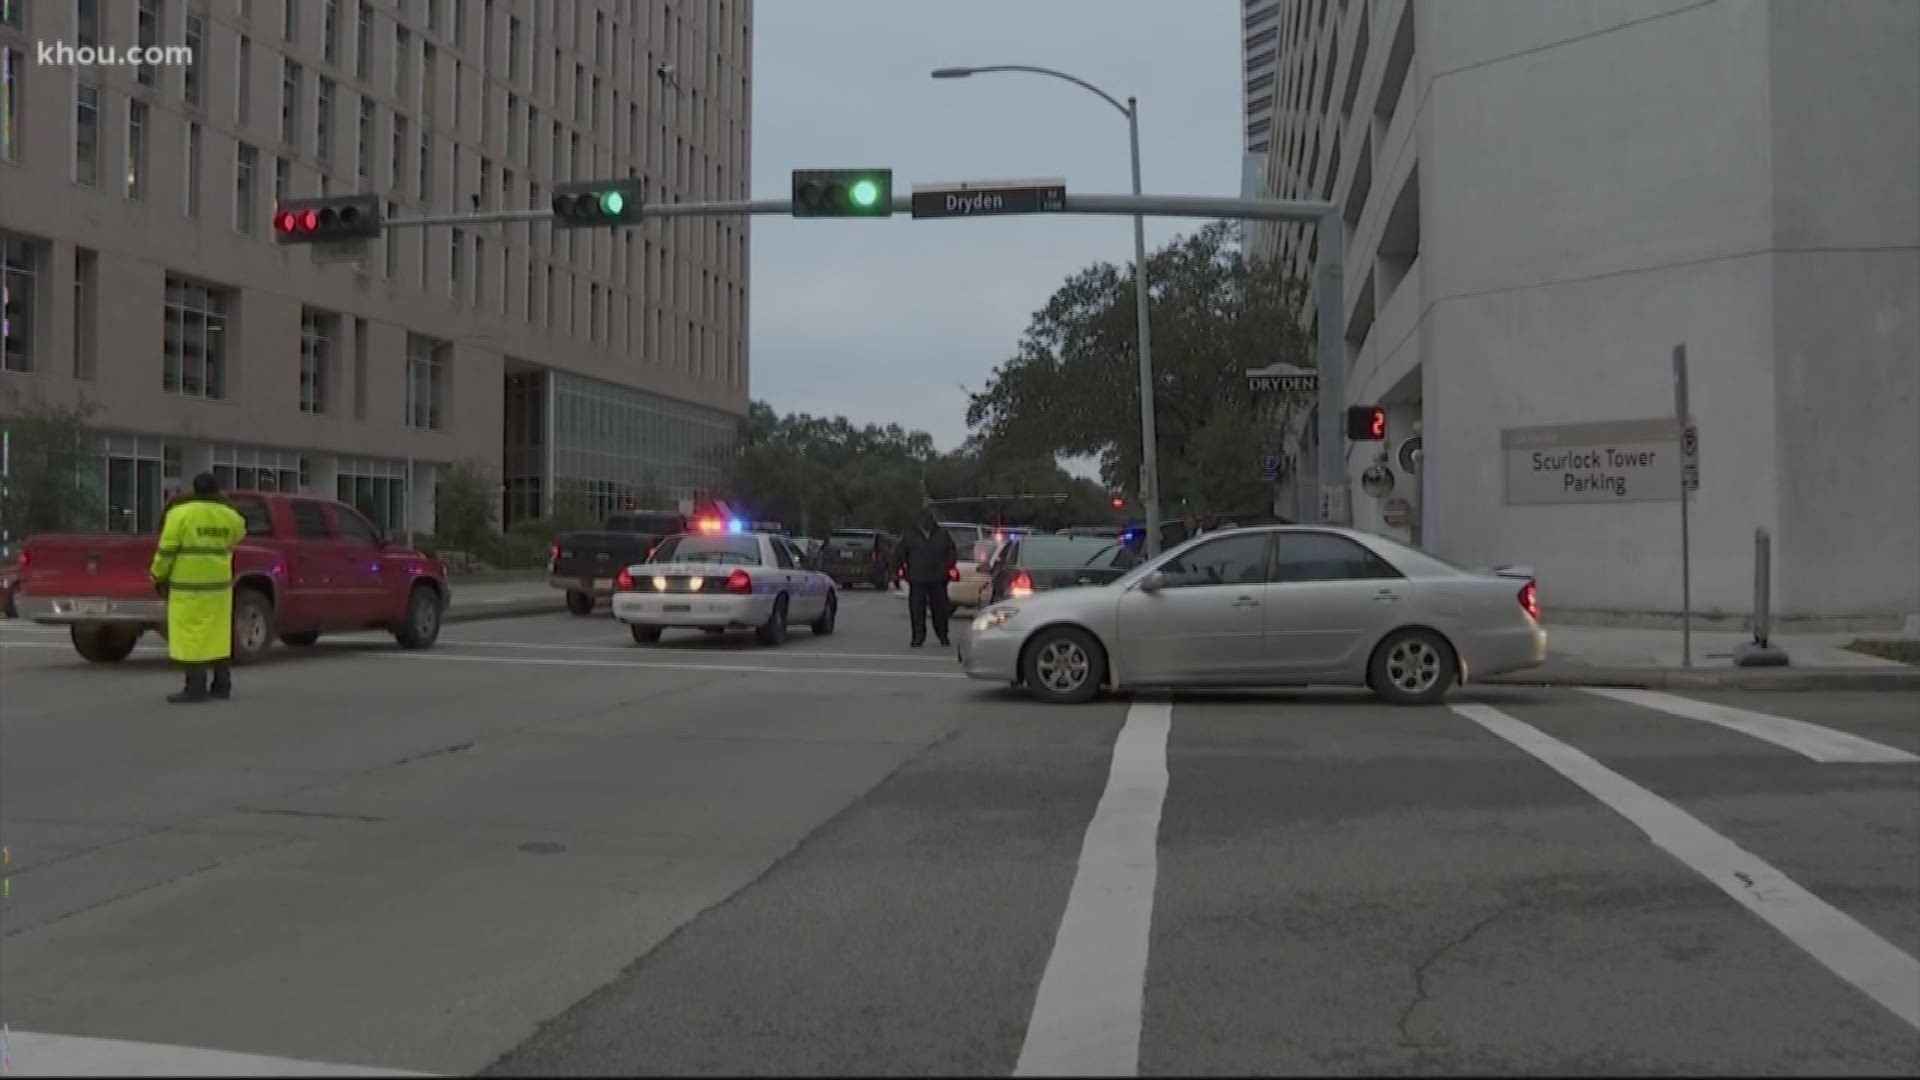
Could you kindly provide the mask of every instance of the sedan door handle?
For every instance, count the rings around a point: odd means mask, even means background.
[[[1259,602],[1257,599],[1247,596],[1243,596],[1236,599],[1231,606],[1238,607],[1245,607],[1258,606]]]
[[[1374,600],[1379,601],[1393,602],[1399,599],[1398,594],[1392,591],[1386,590],[1382,590],[1374,593]]]

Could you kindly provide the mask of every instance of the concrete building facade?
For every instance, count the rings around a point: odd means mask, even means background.
[[[316,263],[311,247],[276,245],[270,221],[276,198],[378,191],[390,215],[545,207],[560,180],[641,177],[650,202],[744,197],[748,194],[753,0],[5,0],[0,29],[0,247],[4,247],[6,323],[0,390],[7,401],[94,402],[103,436],[102,517],[116,530],[152,529],[164,496],[203,468],[238,486],[290,488],[353,500],[385,527],[431,532],[434,477],[452,463],[475,461],[499,477],[507,522],[548,513],[556,491],[575,487],[605,511],[636,497],[691,500],[721,476],[748,401],[746,220],[681,219],[618,230],[519,224],[391,229],[356,263]],[[42,48],[189,46],[193,63],[92,64]]]
[[[1920,613],[1920,5],[1894,0],[1826,4],[1783,0],[1446,0],[1285,0],[1269,194],[1335,200],[1344,208],[1344,303],[1350,401],[1387,407],[1389,440],[1345,446],[1356,522],[1469,565],[1524,563],[1540,570],[1544,601],[1566,611],[1672,613],[1681,609],[1680,489],[1672,430],[1645,444],[1621,430],[1583,435],[1557,426],[1675,417],[1671,351],[1687,345],[1700,484],[1690,500],[1694,610],[1739,615],[1752,610],[1754,530],[1774,535],[1773,610],[1787,617],[1873,619]],[[1322,238],[1309,226],[1259,227],[1253,250],[1310,275]],[[1315,447],[1307,429],[1297,432],[1288,496],[1312,515]],[[1372,498],[1358,482],[1376,464],[1392,475],[1394,491]],[[1423,455],[1416,472],[1394,460],[1402,440],[1418,435]]]

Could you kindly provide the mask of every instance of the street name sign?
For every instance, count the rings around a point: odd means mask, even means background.
[[[367,258],[370,243],[365,239],[352,239],[314,242],[310,248],[312,253],[311,261],[315,263],[335,263],[362,262]]]
[[[1502,430],[1506,505],[1675,501],[1681,498],[1682,477],[1675,460],[1681,456],[1682,426],[1674,417],[1509,429]]]
[[[1319,385],[1317,372],[1282,363],[1277,363],[1263,368],[1245,369],[1244,373],[1247,379],[1250,392],[1258,393],[1271,392],[1309,394],[1317,393]]]
[[[911,216],[917,219],[1008,215],[1063,211],[1065,206],[1066,184],[1064,178],[980,180],[919,184],[913,186],[911,197]]]

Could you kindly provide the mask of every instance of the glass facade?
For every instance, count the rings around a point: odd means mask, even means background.
[[[586,492],[599,516],[626,507],[627,501],[649,491],[671,503],[699,498],[720,481],[737,446],[739,418],[731,414],[585,378],[554,373],[550,382],[553,389],[553,470],[557,485]]]
[[[212,471],[224,490],[302,492],[307,482],[307,464],[297,452],[277,449],[248,447],[228,444],[216,444],[211,451]]]
[[[399,460],[342,456],[339,460],[335,496],[341,502],[352,505],[382,529],[391,532],[403,529],[407,526],[406,464]]]

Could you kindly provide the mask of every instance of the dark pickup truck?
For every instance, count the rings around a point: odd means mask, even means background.
[[[645,561],[655,545],[667,537],[690,530],[687,516],[676,511],[642,511],[621,511],[609,515],[600,530],[567,533],[557,537],[550,547],[549,576],[552,588],[565,590],[567,609],[576,616],[589,616],[599,601],[612,597],[615,576],[624,568]]]

